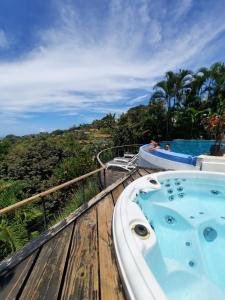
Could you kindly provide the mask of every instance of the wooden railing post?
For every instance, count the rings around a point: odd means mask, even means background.
[[[84,185],[84,181],[85,180],[81,181],[81,185],[82,197],[82,202],[85,203],[85,192]]]
[[[47,219],[46,208],[45,201],[44,197],[41,197],[41,201],[42,207],[43,215],[44,229],[47,230],[48,228],[47,222],[48,224]]]
[[[106,187],[106,170],[104,167],[103,172],[103,180],[104,190]]]
[[[102,183],[102,171],[98,173],[98,184],[101,190],[101,192],[104,188],[103,184]]]

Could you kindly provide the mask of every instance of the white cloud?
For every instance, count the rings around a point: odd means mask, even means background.
[[[146,37],[147,40],[150,45],[154,45],[156,44],[158,45],[162,40],[162,27],[160,23],[156,20],[152,20],[150,27],[149,25],[148,33]]]
[[[0,49],[8,48],[9,44],[9,41],[6,35],[5,31],[3,31],[0,27]]]
[[[28,112],[50,111],[75,112],[95,108],[93,110],[122,112],[122,108],[117,108],[117,104],[128,102],[126,108],[134,101],[126,91],[134,89],[148,90],[154,83],[156,79],[169,69],[177,69],[200,54],[201,50],[220,33],[225,30],[225,25],[222,19],[212,12],[210,18],[207,13],[201,13],[198,19],[186,26],[177,28],[173,26],[165,28],[162,20],[156,17],[149,7],[149,0],[142,0],[140,6],[138,1],[123,0],[113,0],[107,18],[94,17],[87,19],[80,15],[77,7],[60,5],[60,12],[61,22],[59,26],[40,33],[40,45],[22,59],[8,63],[0,62],[0,103],[2,111],[21,114]],[[191,1],[185,0],[176,15],[181,15],[191,7]],[[0,45],[1,43],[1,30],[0,32]]]
[[[149,94],[145,94],[145,95],[137,97],[129,101],[129,104],[132,105],[140,103],[144,100],[151,98],[149,96]]]
[[[179,0],[178,2],[177,0],[177,5],[175,7],[173,11],[174,15],[174,18],[179,18],[183,16],[183,15],[188,13],[191,8],[192,4],[193,4],[193,0]]]

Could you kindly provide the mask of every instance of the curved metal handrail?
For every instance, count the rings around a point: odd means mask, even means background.
[[[141,144],[132,144],[128,145],[124,145],[111,147],[101,150],[97,155],[97,157],[96,157],[98,162],[103,169],[104,167],[105,169],[106,165],[101,159],[101,157],[102,153],[107,152],[107,151],[121,148],[130,147],[139,147],[143,145]]]

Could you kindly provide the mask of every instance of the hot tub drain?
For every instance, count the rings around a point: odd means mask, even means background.
[[[150,179],[149,182],[152,184],[156,185],[157,183],[158,182],[154,179]]]
[[[141,224],[136,224],[133,228],[134,232],[139,236],[142,238],[147,238],[150,234],[149,230],[143,225]]]

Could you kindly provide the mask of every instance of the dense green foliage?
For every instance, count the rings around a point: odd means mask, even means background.
[[[8,136],[0,141],[0,209],[14,204],[18,201],[54,186],[82,175],[98,167],[95,158],[98,152],[104,148],[111,145],[111,140],[96,139],[91,133],[75,129],[63,131],[59,130],[50,134],[44,133],[22,137]],[[38,202],[35,204],[29,205],[22,209],[19,209],[7,214],[0,218],[0,259],[6,256],[12,251],[20,249],[27,241],[40,234],[44,229],[42,203]],[[85,181],[82,186],[77,185],[52,194],[52,195],[45,197],[45,203],[48,223],[52,224],[68,214],[79,206],[85,201],[96,195],[99,191],[99,183],[96,177],[92,177]],[[81,142],[84,139],[88,142],[83,145]]]
[[[224,116],[225,112],[225,67],[224,63],[215,63],[209,69],[205,68],[200,68],[196,73],[189,70],[182,70],[175,72],[170,71],[165,74],[164,80],[158,82],[155,86],[148,105],[142,105],[132,108],[126,113],[121,115],[115,127],[114,138],[116,144],[138,143],[149,142],[150,139],[163,140],[178,138],[188,139],[193,138],[217,138],[217,136],[208,131],[204,121],[207,117],[215,115]]]
[[[111,133],[114,128],[116,124],[115,114],[110,114],[112,113],[106,115],[106,116],[99,120],[94,120],[91,125],[93,127],[99,130],[100,130],[101,133]]]
[[[39,207],[34,205],[30,205],[18,211],[16,210],[2,217],[0,221],[0,259],[4,258],[10,252],[21,248],[28,240],[37,235],[40,228],[40,226],[36,225],[41,223],[42,213]],[[17,203],[18,199],[24,196],[22,192],[24,188],[24,184],[18,181],[18,182],[7,181],[7,183],[1,180],[0,183],[0,209],[5,207]]]

